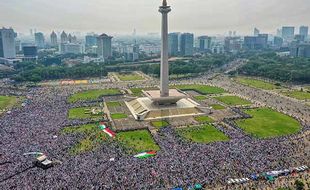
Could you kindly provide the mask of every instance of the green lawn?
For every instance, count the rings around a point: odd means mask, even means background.
[[[295,98],[299,100],[310,100],[310,92],[304,91],[299,91],[295,90],[293,91],[286,91],[280,92],[284,95],[290,97]]]
[[[235,78],[236,81],[242,84],[257,88],[268,90],[272,90],[281,88],[281,87],[271,83],[260,80],[255,79],[251,78],[243,77],[239,77]]]
[[[88,110],[86,109],[90,109],[93,107],[80,107],[76,108],[72,108],[69,110],[68,117],[70,119],[98,119],[102,117],[102,113],[97,115],[90,114]]]
[[[126,118],[129,116],[127,114],[121,113],[112,113],[111,116],[112,119],[121,119]]]
[[[237,96],[219,96],[214,98],[219,101],[224,103],[225,104],[230,106],[243,105],[250,105],[251,103],[252,102],[243,99]]]
[[[168,122],[163,120],[164,121],[153,121],[151,122],[152,126],[159,128],[168,126],[170,124]]]
[[[90,151],[96,148],[102,143],[106,141],[110,138],[98,128],[97,124],[87,124],[85,125],[78,126],[72,127],[66,127],[61,130],[61,134],[64,135],[70,135],[79,134],[85,136],[80,140],[68,150],[71,155],[75,155]]]
[[[79,101],[84,101],[95,100],[103,96],[105,96],[118,95],[122,93],[117,89],[102,89],[100,90],[90,90],[74,94],[73,95],[69,97],[69,102],[72,103]]]
[[[193,126],[186,128],[177,129],[177,133],[182,137],[190,141],[198,143],[209,143],[221,141],[228,141],[229,139],[225,134],[218,130],[213,126],[208,124],[206,124],[202,126]]]
[[[117,75],[120,80],[123,81],[132,81],[143,80],[145,79],[141,76],[137,74],[133,73],[127,73],[129,74],[125,73],[127,74],[118,73]]]
[[[260,109],[255,109],[245,110],[245,114],[246,113],[252,116],[253,118],[243,120],[239,120],[237,121],[237,125],[241,128],[248,134],[250,134],[258,138],[268,138],[280,136],[293,134],[296,133],[301,130],[301,126],[298,121],[291,117],[273,110],[268,108],[258,108]]]
[[[0,96],[0,110],[1,110],[5,109],[10,108],[17,104],[18,100],[19,99],[15,96]]]
[[[113,102],[106,102],[107,106],[110,107],[117,107],[121,106],[121,103],[116,101],[111,101]]]
[[[198,85],[192,84],[194,85],[180,85],[172,86],[173,88],[177,88],[181,90],[186,91],[192,90],[197,92],[203,95],[212,94],[217,94],[224,93],[225,91],[224,89],[217,87],[210,86],[206,85]]]
[[[207,97],[205,96],[195,96],[194,99],[198,101],[202,101],[207,99]]]
[[[131,91],[133,96],[135,96],[139,97],[143,96],[143,94],[142,90],[157,90],[157,88],[143,88],[145,89],[141,88],[132,88],[130,89]]]
[[[209,123],[213,122],[213,119],[209,118],[211,117],[205,116],[199,116],[195,117],[195,120],[200,123]]]
[[[215,110],[221,110],[225,109],[225,107],[219,104],[213,104],[209,106],[211,107]]]
[[[146,130],[137,130],[135,131],[121,132],[117,134],[117,139],[125,149],[127,153],[133,154],[138,153],[145,151],[150,151],[154,150],[157,151],[160,149],[153,139],[151,134]]]

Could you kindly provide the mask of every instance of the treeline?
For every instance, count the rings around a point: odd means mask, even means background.
[[[310,58],[302,58],[280,57],[273,53],[266,53],[264,54],[254,56],[249,59],[249,63],[242,67],[238,69],[238,73],[240,74],[252,76],[257,76],[285,82],[304,83],[310,83]]]

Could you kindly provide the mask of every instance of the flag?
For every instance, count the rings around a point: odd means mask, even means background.
[[[114,138],[116,135],[113,131],[108,128],[106,128],[102,131],[104,132],[110,136],[110,137]]]
[[[107,127],[106,126],[104,122],[100,122],[99,124],[99,128],[102,130],[103,130]]]
[[[144,152],[136,155],[134,157],[142,159],[154,156],[156,155],[156,151],[152,151],[148,152]]]

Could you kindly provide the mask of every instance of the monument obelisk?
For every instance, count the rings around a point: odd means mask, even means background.
[[[169,74],[168,55],[168,14],[171,10],[170,6],[168,6],[166,0],[163,0],[162,6],[159,7],[159,11],[162,15],[161,38],[161,58],[160,77],[160,96],[163,97],[168,97],[169,95]]]

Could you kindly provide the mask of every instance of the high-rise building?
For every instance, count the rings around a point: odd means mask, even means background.
[[[112,39],[113,37],[106,34],[103,34],[97,37],[97,56],[106,59],[112,57]]]
[[[25,46],[21,49],[23,49],[23,53],[25,57],[36,57],[38,55],[37,52],[37,47],[35,46]]]
[[[282,38],[285,40],[289,41],[294,39],[294,37],[295,27],[288,26],[284,26],[283,28],[282,26]]]
[[[44,48],[45,47],[45,43],[44,34],[40,32],[36,33],[35,34],[35,43],[38,48]]]
[[[269,36],[265,34],[261,34],[258,36],[245,36],[244,39],[244,46],[242,46],[246,49],[250,49],[255,50],[263,49],[267,47],[268,37]]]
[[[168,36],[168,51],[170,56],[174,56],[178,55],[179,41],[179,33],[170,33]]]
[[[310,44],[308,43],[303,43],[299,44],[296,44],[292,47],[290,49],[290,55],[296,57],[301,57],[310,58]]]
[[[224,49],[226,52],[235,53],[241,50],[242,46],[242,42],[240,37],[226,37],[224,41]]]
[[[184,56],[193,56],[194,50],[194,35],[191,33],[182,33],[180,39],[181,37],[180,47],[181,55]]]
[[[53,31],[50,36],[51,44],[52,47],[56,47],[58,43],[57,42],[57,34]]]
[[[206,51],[211,49],[212,39],[211,37],[207,36],[200,36],[199,38],[198,36],[199,46],[199,50],[202,51]]]
[[[16,54],[15,39],[15,33],[13,29],[11,28],[9,29],[3,28],[1,29],[0,30],[0,57],[5,58],[16,58]]]
[[[85,39],[85,43],[86,47],[90,47],[98,45],[97,44],[97,37],[99,36],[95,35],[86,35]]]
[[[260,33],[259,29],[255,28],[254,29],[254,36],[258,36]]]
[[[299,30],[299,34],[303,36],[304,36],[305,39],[307,39],[308,35],[308,26],[300,26]]]
[[[63,43],[59,46],[61,47],[60,50],[62,54],[83,54],[84,52],[84,48],[82,44],[74,43]]]
[[[67,43],[68,41],[68,35],[63,31],[61,34],[61,43]]]
[[[274,39],[274,47],[277,48],[281,48],[283,44],[283,39],[281,37],[275,36]]]

